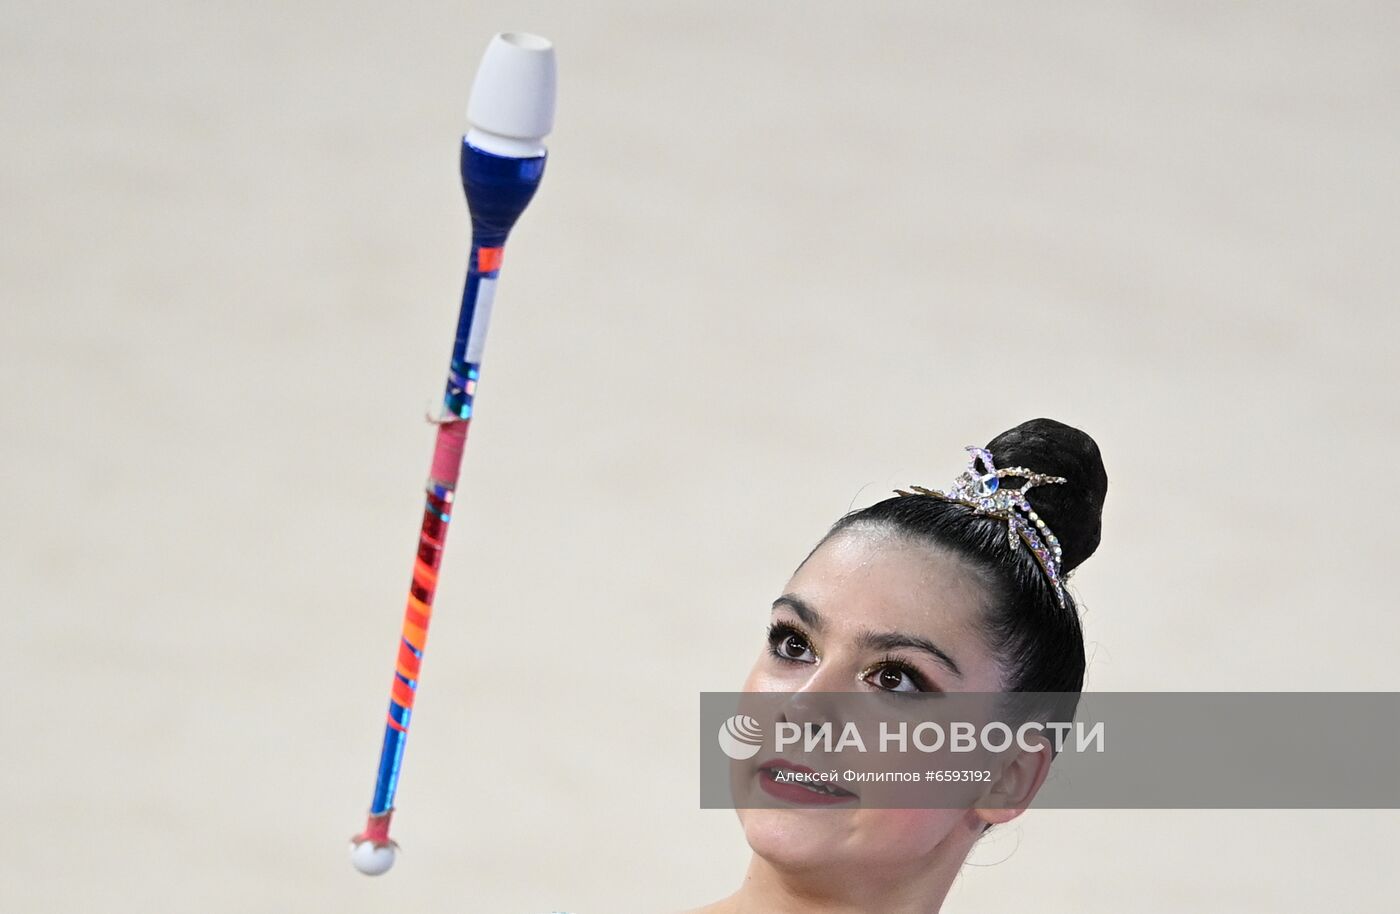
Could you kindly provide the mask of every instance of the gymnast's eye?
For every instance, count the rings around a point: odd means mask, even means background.
[[[775,621],[769,628],[768,639],[770,653],[777,658],[786,662],[801,663],[812,663],[816,661],[816,656],[804,634],[792,625]]]
[[[862,679],[874,687],[885,691],[907,693],[931,691],[928,684],[922,675],[910,665],[893,658],[885,658],[863,675]]]

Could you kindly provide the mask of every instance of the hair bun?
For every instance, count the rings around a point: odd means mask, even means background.
[[[1085,432],[1055,420],[1038,418],[1023,423],[996,436],[987,446],[999,468],[1020,466],[1036,472],[1065,477],[1065,484],[1035,486],[1026,497],[1059,540],[1062,550],[1062,569],[1067,574],[1094,553],[1100,543],[1102,510],[1109,483],[1097,443]]]

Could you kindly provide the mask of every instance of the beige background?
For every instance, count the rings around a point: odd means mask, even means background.
[[[3,337],[0,341],[3,731],[0,796],[0,909],[9,912],[663,912],[710,901],[736,885],[747,854],[731,813],[695,809],[697,691],[734,688],[760,645],[768,600],[828,522],[899,484],[942,484],[961,467],[961,447],[1038,414],[1078,423],[1100,441],[1112,480],[1104,546],[1078,577],[1097,690],[1395,690],[1400,631],[1394,588],[1400,196],[1400,17],[1394,4],[510,3],[4,3],[0,38]],[[454,159],[471,72],[492,32],[539,30],[560,47],[559,119],[543,190],[519,227],[505,266],[394,832],[406,848],[394,873],[375,882],[353,874],[344,855],[370,794],[431,438],[421,412],[441,388],[464,267],[466,226]],[[1397,812],[1032,812],[978,851],[945,911],[1233,912],[1394,910]]]

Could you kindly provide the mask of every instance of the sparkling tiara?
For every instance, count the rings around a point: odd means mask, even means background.
[[[1036,485],[1064,484],[1065,478],[1038,473],[1022,467],[996,469],[990,452],[983,448],[968,445],[969,458],[968,466],[945,492],[911,485],[911,491],[893,490],[900,496],[928,496],[969,506],[977,513],[1006,521],[1008,546],[1015,551],[1024,542],[1037,561],[1054,590],[1061,607],[1065,606],[1064,581],[1068,577],[1061,574],[1062,549],[1057,538],[1027,501],[1026,493]],[[1019,488],[1002,487],[1000,480],[1006,477],[1020,477],[1027,481]]]

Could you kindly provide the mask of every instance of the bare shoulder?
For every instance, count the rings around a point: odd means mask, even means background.
[[[682,912],[682,914],[729,914],[733,909],[730,898],[727,898],[720,901],[701,907]]]

